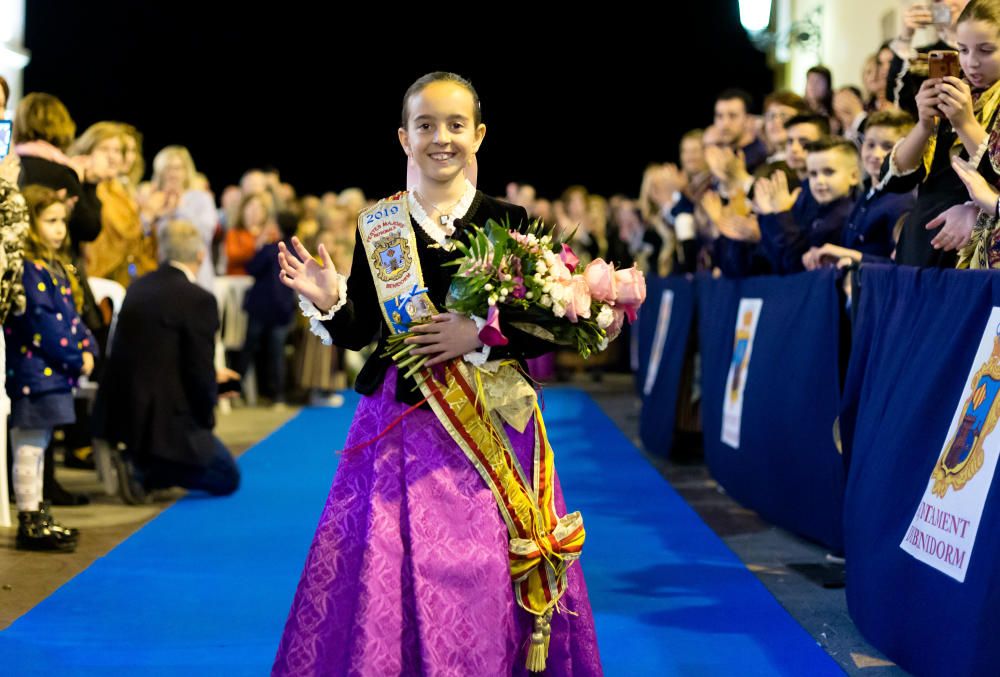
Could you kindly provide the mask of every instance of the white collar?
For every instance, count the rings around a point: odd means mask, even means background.
[[[433,221],[416,198],[414,191],[407,191],[407,201],[411,215],[425,233],[438,245],[447,246],[446,242],[454,232],[453,220],[463,218],[468,212],[476,195],[476,187],[466,178],[465,192],[450,214],[452,223],[446,227]]]
[[[192,284],[196,284],[197,282],[195,275],[184,264],[174,261],[169,261],[169,265],[183,272],[187,278]]]

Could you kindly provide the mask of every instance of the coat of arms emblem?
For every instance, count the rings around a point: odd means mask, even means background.
[[[991,356],[972,377],[969,387],[970,393],[963,407],[963,414],[955,434],[946,446],[933,471],[934,485],[931,492],[943,498],[950,486],[955,492],[961,490],[984,465],[984,442],[993,431],[1000,415],[1000,326],[994,339],[994,344]]]
[[[391,237],[376,243],[372,255],[374,267],[379,278],[386,283],[399,278],[406,274],[412,264],[412,256],[408,242],[402,237]]]

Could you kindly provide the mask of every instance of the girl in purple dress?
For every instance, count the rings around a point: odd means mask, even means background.
[[[535,618],[519,606],[512,583],[509,553],[510,535],[491,490],[415,387],[383,354],[395,315],[384,311],[374,275],[391,277],[410,249],[388,249],[394,265],[377,270],[359,234],[349,279],[339,274],[322,244],[315,259],[294,239],[295,255],[281,245],[281,280],[295,291],[315,333],[343,348],[357,350],[378,338],[378,347],[357,378],[356,387],[362,396],[288,617],[272,675],[527,675],[525,655],[539,627]],[[409,216],[407,234],[415,250],[427,296],[437,308],[443,308],[454,267],[442,265],[459,257],[450,240],[464,238],[467,225],[484,225],[488,219],[527,227],[526,211],[477,191],[466,176],[485,135],[478,96],[469,82],[451,73],[432,73],[417,80],[405,94],[399,140],[417,177],[413,190],[393,197]],[[447,312],[433,315],[418,331],[415,352],[432,356],[429,365],[461,360],[476,365],[499,359],[523,361],[554,349],[551,344],[502,323],[509,344],[487,348],[478,338],[481,320]],[[569,566],[559,608],[545,627],[548,639],[546,675],[601,675],[601,669],[591,610],[580,564]],[[506,423],[503,429],[522,468],[531,468],[535,440],[533,420],[520,432]],[[557,477],[553,480],[557,514],[567,513]]]

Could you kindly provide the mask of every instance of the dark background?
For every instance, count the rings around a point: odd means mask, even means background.
[[[81,130],[105,118],[132,123],[144,133],[147,167],[156,151],[168,144],[186,145],[217,193],[252,166],[273,165],[303,194],[359,186],[374,198],[402,188],[405,167],[396,136],[403,92],[414,79],[431,70],[452,70],[469,78],[480,92],[488,133],[480,155],[480,188],[498,195],[509,180],[535,183],[541,196],[556,197],[568,184],[581,183],[600,194],[636,194],[646,163],[676,158],[677,141],[684,130],[709,124],[715,93],[737,85],[752,93],[757,107],[773,82],[764,54],[753,48],[738,21],[738,0],[706,0],[696,3],[669,3],[612,17],[610,5],[600,4],[589,14],[578,5],[551,20],[505,5],[501,15],[488,5],[434,3],[347,17],[343,5],[319,7],[290,1],[270,5],[105,0],[97,3],[28,0],[25,43],[33,56],[25,74],[25,92],[47,91],[63,99]]]

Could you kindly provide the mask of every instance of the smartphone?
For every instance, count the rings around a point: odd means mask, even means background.
[[[6,157],[10,151],[12,136],[12,121],[8,120],[0,120],[0,160]]]
[[[931,5],[932,20],[935,25],[942,26],[947,26],[951,24],[951,10],[944,2],[936,2]]]
[[[960,66],[958,56],[958,52],[953,50],[934,50],[929,52],[928,57],[928,68],[929,78],[942,78],[947,76],[960,77]]]

